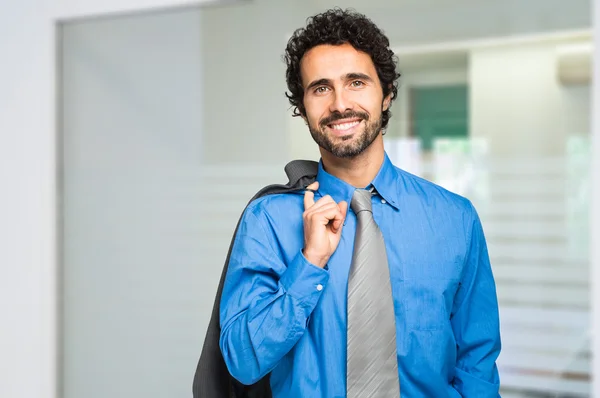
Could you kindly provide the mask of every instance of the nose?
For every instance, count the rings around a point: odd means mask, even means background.
[[[352,104],[345,90],[336,90],[334,96],[332,96],[332,101],[330,105],[330,112],[338,112],[343,114],[346,111],[352,109]]]

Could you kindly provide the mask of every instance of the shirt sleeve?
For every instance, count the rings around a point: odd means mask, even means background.
[[[234,241],[220,305],[220,319],[221,323],[220,346],[227,367],[232,376],[242,383],[247,385],[255,383],[271,371],[277,364],[293,347],[305,331],[308,319],[315,307],[329,278],[328,271],[309,263],[299,249],[297,254],[289,263],[285,263],[282,255],[273,249],[276,245],[272,230],[266,225],[266,221],[256,215],[254,209],[247,209],[243,216]]]
[[[484,235],[480,220],[475,210],[471,204],[471,215],[467,224],[468,249],[463,270],[461,285],[456,297],[451,321],[457,345],[457,359],[453,386],[463,397],[472,398],[499,398],[499,376],[496,362],[501,347],[498,305],[495,285]]]

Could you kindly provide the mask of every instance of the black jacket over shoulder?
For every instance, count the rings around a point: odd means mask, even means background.
[[[234,239],[239,225],[238,221],[229,249],[221,276],[214,303],[210,321],[206,334],[204,343],[193,381],[193,398],[271,398],[272,394],[268,375],[255,384],[248,386],[243,385],[231,376],[226,366],[219,346],[220,334],[220,302]],[[285,171],[289,181],[286,185],[277,184],[264,187],[251,199],[249,203],[260,197],[272,194],[289,193],[302,191],[315,180],[318,168],[318,163],[313,161],[296,160],[286,164]]]

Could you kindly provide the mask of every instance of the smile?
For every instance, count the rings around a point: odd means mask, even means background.
[[[361,120],[354,120],[354,121],[339,123],[334,123],[327,125],[332,129],[338,131],[344,131],[349,130],[356,126],[360,124]]]

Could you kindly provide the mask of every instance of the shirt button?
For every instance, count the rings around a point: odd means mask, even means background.
[[[386,204],[386,200],[385,199],[381,199],[381,203],[384,204]]]
[[[322,284],[318,284],[316,287],[317,291],[321,291],[323,290],[323,286]]]

